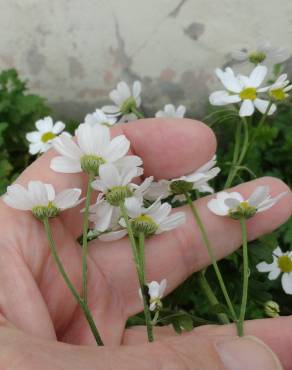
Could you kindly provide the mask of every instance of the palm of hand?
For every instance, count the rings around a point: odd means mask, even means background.
[[[1,242],[0,276],[1,286],[0,302],[3,318],[20,330],[35,337],[75,344],[93,344],[94,340],[77,304],[62,280],[51,257],[42,224],[31,215],[13,210],[1,203],[0,208],[0,220],[4,235]],[[88,265],[89,271],[89,305],[101,334],[106,344],[119,344],[123,342],[144,341],[146,336],[134,330],[124,331],[126,318],[142,310],[142,306],[138,293],[137,278],[127,239],[106,244],[95,241],[90,244]],[[134,145],[135,152],[143,158],[146,174],[167,178],[176,177],[194,170],[213,156],[215,148],[214,134],[204,125],[186,120],[182,126],[175,121],[166,121],[150,120],[143,122],[116,127],[114,134],[120,133],[122,129]],[[169,292],[191,273],[209,264],[209,260],[192,218],[188,214],[188,221],[184,227],[148,240],[146,253],[148,281],[168,278]],[[75,239],[81,234],[82,224],[82,215],[75,209],[64,212],[62,216],[52,221],[52,228],[60,256],[68,273],[76,288],[81,289],[81,248]],[[198,202],[199,208],[219,258],[229,253],[240,245],[240,231],[232,220],[219,219],[207,212],[205,198]],[[69,187],[79,187],[84,190],[86,186],[86,177],[80,174],[69,175],[57,174],[48,169],[50,160],[55,154],[51,152],[44,155],[22,174],[18,182],[26,184],[28,180],[38,179],[53,184],[59,190]],[[251,221],[249,227],[251,239],[271,230],[282,223],[291,214],[291,194],[284,207],[278,204],[273,211],[258,216],[258,223]],[[275,193],[286,190],[286,186],[277,180],[265,179]],[[261,180],[240,186],[240,191],[249,193]],[[225,235],[217,236],[226,227],[230,228],[228,241]],[[144,137],[149,137],[147,143]]]

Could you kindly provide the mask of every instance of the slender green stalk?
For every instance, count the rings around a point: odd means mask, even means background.
[[[87,303],[87,299],[88,294],[87,290],[88,270],[87,265],[88,243],[87,232],[88,234],[88,227],[89,221],[88,223],[89,210],[90,202],[91,198],[92,190],[91,184],[94,178],[94,174],[90,173],[89,176],[87,190],[85,205],[83,220],[83,233],[82,254],[82,296],[84,300],[85,303]]]
[[[247,235],[246,220],[243,218],[241,218],[240,221],[242,236],[243,258],[243,286],[242,299],[240,312],[238,324],[239,332],[239,336],[243,336],[244,333],[243,328],[243,324],[244,322],[247,303],[248,293],[249,268],[248,255]]]
[[[103,344],[102,340],[94,322],[93,318],[87,305],[85,301],[81,298],[79,294],[73,285],[65,270],[61,261],[58,254],[54,239],[53,238],[50,226],[49,219],[45,218],[43,221],[49,245],[51,252],[59,271],[61,274],[66,284],[70,290],[72,294],[81,308],[84,314],[96,341],[97,345],[102,346]]]
[[[201,235],[204,243],[205,244],[212,264],[219,283],[221,289],[225,299],[227,305],[233,320],[233,321],[237,323],[237,316],[235,312],[234,308],[229,296],[222,276],[217,263],[216,259],[214,255],[213,250],[205,229],[198,212],[188,193],[186,193],[185,196],[188,203],[191,209],[196,222],[200,230]]]
[[[254,142],[257,136],[257,132],[261,129],[265,122],[271,107],[273,103],[272,101],[269,101],[269,103],[265,112],[261,118],[261,119],[258,124],[256,128],[256,132],[255,130],[254,133],[250,141],[249,147],[250,146],[254,143]]]
[[[242,163],[246,155],[249,145],[249,136],[248,123],[245,117],[241,117],[242,122],[243,126],[244,136],[242,146],[240,153],[239,152],[240,146],[237,147],[236,143],[240,142],[236,136],[236,140],[234,153],[236,156],[234,155],[235,160],[232,163],[231,169],[225,184],[224,189],[228,188],[232,185],[233,181],[236,176],[240,166]]]
[[[201,288],[209,302],[212,306],[215,306],[219,304],[219,302],[207,280],[205,276],[205,270],[199,272],[199,283]],[[226,314],[224,313],[219,313],[215,315],[217,315],[218,319],[222,324],[226,324],[230,323],[230,322]]]
[[[241,137],[242,121],[239,121],[237,125],[237,126],[235,134],[235,142],[233,156],[231,167],[229,172],[228,177],[224,186],[224,189],[229,187],[232,181],[233,177],[233,172],[235,168],[237,161],[238,160]]]
[[[138,110],[139,109],[133,107],[132,109],[132,113],[133,113],[140,119],[141,119],[145,118],[144,114]]]
[[[133,255],[139,282],[141,292],[143,301],[145,319],[146,323],[148,340],[150,342],[154,342],[153,327],[149,307],[149,303],[145,291],[145,281],[144,260],[144,241],[145,237],[143,233],[140,233],[139,238],[139,245],[137,249],[135,238],[133,232],[125,206],[124,201],[121,201],[120,206],[121,214],[125,221],[132,250]]]

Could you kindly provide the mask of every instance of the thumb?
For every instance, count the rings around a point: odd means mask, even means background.
[[[250,369],[263,370],[281,370],[283,368],[274,352],[261,340],[253,336],[248,336],[240,338],[224,339],[215,343],[215,348],[223,365],[224,365],[223,369],[230,370],[246,370]]]

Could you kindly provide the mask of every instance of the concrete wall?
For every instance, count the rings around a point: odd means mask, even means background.
[[[292,38],[292,2],[288,0],[259,0],[255,1],[241,0],[0,0],[0,69],[15,67],[29,80],[30,87],[47,98],[59,115],[82,117],[84,113],[106,102],[108,91],[121,79],[128,81],[141,78],[144,89],[144,108],[156,110],[169,101],[186,104],[189,110],[198,112],[202,111],[202,103],[214,83],[213,69],[227,62],[230,51],[250,45],[253,46],[258,38],[264,38],[276,45],[290,47]]]

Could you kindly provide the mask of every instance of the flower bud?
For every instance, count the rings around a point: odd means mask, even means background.
[[[266,58],[266,54],[263,52],[254,52],[249,55],[249,61],[254,64],[256,65],[263,62]]]
[[[123,114],[127,114],[132,113],[133,109],[137,109],[137,105],[135,99],[133,97],[129,97],[129,98],[125,100],[120,109]]]
[[[130,197],[133,195],[133,191],[127,186],[116,186],[107,191],[107,192],[105,195],[105,197],[109,204],[113,205],[114,206],[119,206],[120,202],[125,200],[125,198]]]
[[[89,174],[93,174],[94,176],[98,176],[99,174],[99,168],[101,164],[105,164],[105,160],[101,157],[100,157],[93,155],[84,155],[81,159],[81,167],[83,171]]]
[[[178,195],[187,193],[193,189],[193,183],[185,181],[186,180],[174,180],[176,181],[172,181],[170,185],[170,189],[172,193]]]
[[[274,301],[267,301],[264,306],[264,308],[265,312],[268,317],[278,317],[280,312],[280,308],[278,304]]]

